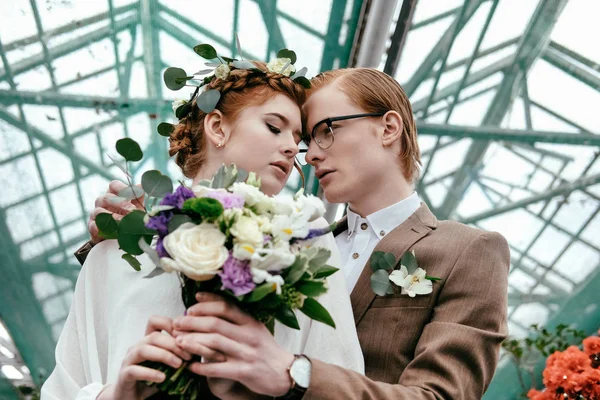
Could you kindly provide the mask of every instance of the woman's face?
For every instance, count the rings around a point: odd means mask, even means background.
[[[222,129],[229,130],[229,138],[220,151],[223,163],[227,165],[233,163],[239,168],[256,173],[261,179],[263,192],[269,195],[278,194],[283,188],[292,170],[301,135],[302,125],[300,107],[284,94],[278,94],[261,105],[244,108],[230,125],[225,123]]]

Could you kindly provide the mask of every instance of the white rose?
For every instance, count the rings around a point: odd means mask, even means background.
[[[220,64],[215,70],[215,76],[220,79],[224,80],[228,78],[230,71],[230,67],[226,64]]]
[[[178,108],[186,104],[188,101],[184,99],[177,99],[172,102],[172,109],[174,113],[175,113]]]
[[[324,215],[326,210],[324,205],[321,199],[312,195],[306,196],[299,196],[296,201],[296,206],[308,221],[312,221]]]
[[[222,266],[227,259],[229,254],[227,249],[224,245],[226,241],[226,236],[212,224],[205,223],[198,225],[191,223],[185,223],[164,238],[163,243],[166,250],[173,259],[161,258],[161,265],[167,272],[174,270],[183,273],[191,279],[199,281],[210,279],[219,272]]]
[[[297,71],[292,63],[290,58],[277,58],[270,61],[267,65],[268,70],[274,73],[280,74],[284,75],[289,76]],[[285,71],[282,71],[283,67],[289,63],[289,67],[286,67]]]
[[[240,216],[234,224],[230,229],[230,233],[236,238],[238,243],[243,243],[250,244],[256,246],[262,246],[264,239],[263,233],[262,233],[258,224],[252,217],[244,216]]]

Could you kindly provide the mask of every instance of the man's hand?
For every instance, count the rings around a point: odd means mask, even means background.
[[[100,237],[98,228],[96,224],[95,219],[98,214],[105,213],[112,214],[115,220],[120,220],[131,211],[136,209],[143,210],[144,195],[136,199],[119,202],[113,201],[120,191],[128,187],[125,183],[115,180],[110,182],[108,190],[104,195],[97,198],[95,202],[95,208],[90,215],[88,222],[88,229],[91,235],[91,239],[94,244],[98,243],[104,239]]]
[[[189,308],[186,316],[175,319],[174,323],[176,342],[183,349],[191,353],[200,355],[214,362],[202,363],[194,362],[189,367],[191,371],[209,378],[222,378],[237,381],[255,393],[271,396],[281,396],[287,393],[291,386],[291,379],[287,371],[294,359],[293,355],[282,348],[264,325],[221,297],[211,293],[199,293],[195,296],[199,303]]]

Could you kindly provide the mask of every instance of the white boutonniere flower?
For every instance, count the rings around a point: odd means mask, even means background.
[[[426,278],[426,271],[419,267],[413,274],[409,274],[407,268],[402,265],[400,270],[393,270],[388,279],[398,286],[404,289],[410,297],[415,297],[417,294],[422,295],[428,294],[432,292],[432,281],[427,279]]]
[[[273,73],[285,75],[285,76],[289,76],[296,72],[295,66],[291,62],[291,58],[277,58],[270,61],[267,65],[268,70]],[[285,66],[285,71],[284,69]]]

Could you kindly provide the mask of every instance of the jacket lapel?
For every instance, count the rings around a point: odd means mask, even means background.
[[[386,235],[375,247],[374,251],[392,252],[397,260],[417,242],[437,227],[437,220],[425,204],[421,204],[421,207],[404,222]],[[358,325],[364,315],[376,296],[371,287],[371,276],[373,272],[368,260],[351,294],[351,301],[356,325]]]

